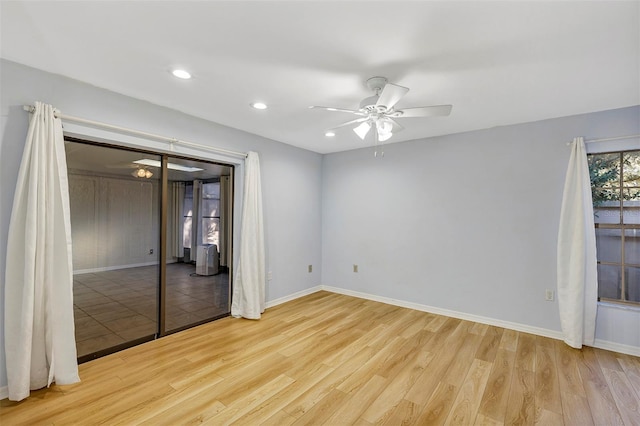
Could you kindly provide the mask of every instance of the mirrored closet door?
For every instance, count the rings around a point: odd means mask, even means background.
[[[170,157],[167,164],[168,186],[167,246],[168,252],[166,268],[165,319],[165,329],[169,332],[179,330],[192,325],[228,315],[230,311],[230,278],[229,274],[230,258],[232,203],[231,167]]]
[[[78,358],[82,362],[174,332],[230,314],[232,202],[232,167],[205,162],[107,146],[68,138],[65,142],[69,181],[74,273],[74,309]]]

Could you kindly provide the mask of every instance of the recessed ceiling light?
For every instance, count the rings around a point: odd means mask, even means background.
[[[329,131],[325,133],[325,136],[328,137],[333,137],[335,136],[335,132]]]
[[[256,109],[262,110],[267,109],[267,105],[265,103],[261,102],[255,102],[251,104],[252,107]]]
[[[184,70],[180,69],[176,69],[172,71],[172,75],[173,75],[178,78],[183,79],[189,79],[191,78],[191,74],[188,72]]]

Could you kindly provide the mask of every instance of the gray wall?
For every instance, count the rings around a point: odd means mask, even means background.
[[[557,301],[545,301],[545,290],[556,288],[556,245],[563,188],[570,150],[566,143],[578,135],[588,139],[640,133],[640,106],[414,141],[386,146],[384,159],[374,158],[370,148],[326,155],[323,166],[323,284],[348,290],[502,322],[558,332],[560,327]],[[631,346],[640,351],[640,313],[599,305],[597,338],[612,347],[617,344]],[[359,273],[353,273],[353,264],[359,264]],[[626,145],[640,147],[637,139]]]
[[[230,128],[82,83],[0,59],[0,133],[2,137],[0,144],[0,259],[0,318],[4,318],[4,283],[7,236],[16,181],[28,125],[28,115],[21,106],[38,100],[50,104],[68,114],[223,148],[239,151],[256,151],[260,154],[266,234],[267,270],[273,271],[273,278],[267,289],[267,302],[319,285],[321,281],[321,155]],[[4,326],[0,330],[0,388],[7,384],[4,354]],[[308,263],[314,265],[313,273],[306,272]],[[157,143],[158,149],[167,147],[163,144]]]
[[[159,232],[160,220],[158,212],[159,180],[137,180],[112,176],[102,176],[84,173],[68,173],[73,249],[73,266],[74,274],[155,264],[159,257]],[[167,261],[174,261],[173,257],[167,256]],[[172,226],[167,226],[167,231],[171,232]],[[155,254],[148,253],[151,248]],[[170,224],[172,218],[167,218]]]

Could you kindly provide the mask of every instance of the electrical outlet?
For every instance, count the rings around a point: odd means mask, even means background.
[[[548,301],[553,301],[554,299],[554,291],[550,289],[546,289],[545,292],[545,300]]]
[[[353,266],[353,271],[354,273],[358,273],[358,266],[359,265],[355,264]]]
[[[267,280],[270,281],[272,280],[272,271],[268,271],[267,274]]]
[[[312,265],[308,265],[308,272],[311,273],[312,273]]]
[[[154,250],[152,249],[149,250],[149,255],[152,255],[154,252]]]

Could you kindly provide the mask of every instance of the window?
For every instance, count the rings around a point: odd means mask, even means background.
[[[220,198],[220,182],[204,182],[196,192],[199,196],[196,203],[194,203],[194,185],[191,183],[186,184],[185,189],[183,211],[184,222],[183,227],[183,243],[184,247],[191,247],[192,238],[200,244],[214,244],[220,247],[219,242],[220,214],[219,210]],[[194,214],[201,219],[200,228],[195,229],[199,237],[192,236],[194,230]],[[197,206],[198,212],[194,212],[194,204]]]
[[[219,239],[220,217],[219,213],[220,195],[220,186],[219,181],[215,183],[206,183],[202,185],[202,199],[201,203],[202,219],[202,244],[214,244],[219,247]]]
[[[591,181],[596,238],[598,269],[598,294],[600,300],[640,304],[640,151],[624,151],[618,152],[592,154],[588,156],[589,169]]]
[[[192,235],[193,207],[193,185],[194,184],[190,183],[185,185],[183,212],[184,221],[183,224],[183,247],[189,248],[191,247]]]

